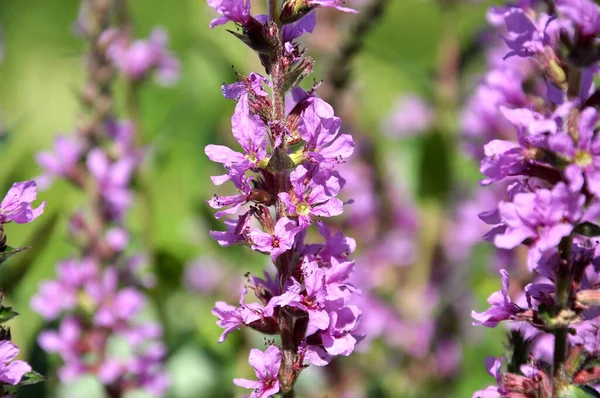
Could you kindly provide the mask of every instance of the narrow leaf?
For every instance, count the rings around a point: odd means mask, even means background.
[[[18,315],[20,315],[15,311],[14,311],[12,307],[10,307],[0,306],[0,324],[4,323],[8,321]]]
[[[34,371],[33,371],[26,373],[23,377],[20,383],[16,384],[19,386],[23,386],[35,384],[49,380],[48,378]]]

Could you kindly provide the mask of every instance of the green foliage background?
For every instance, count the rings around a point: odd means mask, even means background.
[[[164,321],[170,354],[168,366],[173,382],[172,397],[218,397],[241,396],[242,392],[231,384],[232,375],[250,375],[246,349],[240,349],[248,340],[260,343],[262,338],[249,331],[230,336],[225,344],[216,344],[220,332],[210,311],[215,298],[202,298],[189,294],[180,283],[184,264],[200,256],[226,257],[239,271],[237,277],[241,286],[244,272],[261,270],[265,260],[240,249],[221,249],[207,237],[212,222],[205,201],[215,190],[208,178],[219,169],[204,156],[203,148],[207,143],[228,142],[229,119],[234,105],[220,96],[221,82],[234,80],[231,64],[240,72],[261,71],[255,56],[223,29],[209,30],[208,24],[213,14],[203,0],[135,0],[130,3],[137,37],[145,37],[156,24],[168,29],[172,48],[183,64],[180,82],[174,88],[162,88],[150,83],[143,86],[141,93],[142,132],[155,149],[150,175],[153,210],[149,231],[145,226],[143,211],[136,207],[130,220],[136,235],[131,249],[142,248],[142,236],[149,233],[158,261],[159,286],[155,293],[154,313]],[[0,138],[0,191],[5,192],[13,181],[33,178],[41,172],[33,159],[38,150],[50,148],[56,132],[71,133],[78,113],[77,93],[82,83],[82,42],[72,34],[71,25],[77,14],[78,0],[0,0],[0,23],[4,38],[4,59],[0,67],[0,106],[7,131]],[[391,0],[388,12],[367,38],[365,48],[355,62],[354,75],[358,129],[369,132],[384,149],[386,159],[398,166],[397,174],[414,191],[425,181],[442,184],[439,171],[449,167],[456,180],[471,185],[477,180],[477,165],[463,159],[454,145],[450,165],[431,163],[423,174],[419,167],[426,146],[421,138],[399,143],[379,138],[381,122],[402,92],[416,92],[431,98],[433,77],[442,28],[450,17],[463,47],[472,41],[476,32],[485,26],[485,4],[463,4],[451,15],[444,15],[435,1]],[[66,234],[68,214],[79,207],[84,198],[65,182],[58,182],[39,196],[48,202],[46,213],[32,225],[6,227],[11,246],[32,245],[31,251],[8,261],[0,271],[0,285],[6,289],[8,303],[22,314],[11,323],[15,341],[22,348],[21,357],[30,359],[36,370],[51,375],[56,359],[46,357],[35,345],[35,335],[45,326],[43,320],[29,309],[29,301],[41,280],[53,277],[55,263],[75,251]],[[460,378],[431,396],[470,397],[474,390],[492,382],[482,364],[486,355],[502,355],[502,330],[474,330],[466,349]],[[480,250],[473,264],[468,264],[472,289],[478,298],[475,309],[483,309],[485,299],[500,283],[488,270],[485,250]],[[19,397],[71,396],[66,390],[57,389],[55,379],[43,385],[21,390]],[[366,381],[374,396],[409,397],[402,389],[391,395],[381,395],[377,386],[395,378],[394,373]],[[75,396],[96,397],[92,380],[75,387]],[[314,77],[321,80],[329,53],[314,54],[320,63]],[[319,376],[315,372],[303,375],[303,386],[319,385]],[[315,34],[327,41],[326,33],[317,27]],[[468,88],[475,78],[472,73],[463,86]],[[428,393],[413,395],[428,398]],[[220,297],[232,301],[235,297]]]

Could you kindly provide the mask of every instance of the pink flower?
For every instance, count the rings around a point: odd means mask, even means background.
[[[232,381],[238,386],[254,390],[251,394],[249,398],[268,398],[279,392],[279,384],[278,375],[281,363],[281,351],[275,346],[271,345],[264,353],[257,349],[251,349],[249,357],[249,363],[255,370],[258,380],[241,379],[237,378]]]
[[[282,217],[276,224],[272,234],[266,233],[259,230],[255,230],[249,233],[249,235],[253,242],[252,249],[255,250],[271,254],[272,261],[274,261],[282,254],[291,248],[294,242],[294,238],[298,231],[297,228],[297,224],[293,221],[286,217]]]

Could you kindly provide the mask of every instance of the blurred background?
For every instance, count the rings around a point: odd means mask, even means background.
[[[357,284],[363,291],[363,326],[368,336],[351,357],[337,359],[326,369],[311,367],[300,376],[298,397],[470,397],[472,392],[492,382],[483,365],[485,356],[504,354],[505,331],[471,327],[470,310],[483,311],[487,296],[500,287],[490,245],[478,243],[486,228],[477,221],[477,209],[468,202],[477,195],[478,163],[467,153],[461,129],[462,109],[485,67],[485,47],[480,39],[488,27],[485,17],[489,2],[390,0],[382,15],[365,26],[364,45],[351,59],[340,56],[339,49],[353,38],[349,30],[360,16],[320,10],[316,31],[302,39],[310,55],[318,60],[313,79],[325,81],[319,93],[333,103],[358,144],[353,160],[342,167],[347,183],[345,200],[354,200],[333,224],[357,239]],[[132,0],[130,4],[135,36],[146,37],[156,24],[168,30],[171,49],[182,63],[179,82],[169,89],[146,83],[140,91],[141,133],[153,149],[147,189],[153,204],[151,216],[135,208],[127,221],[133,230],[131,248],[153,254],[158,286],[151,291],[153,305],[148,315],[162,322],[168,349],[167,369],[172,383],[168,397],[234,397],[247,392],[232,385],[231,378],[252,376],[247,360],[248,348],[261,345],[263,336],[248,329],[233,334],[222,344],[216,343],[221,332],[211,311],[216,299],[236,304],[246,271],[261,275],[268,258],[238,247],[221,248],[207,235],[211,229],[222,229],[205,202],[216,191],[209,177],[221,172],[204,154],[204,146],[211,143],[231,144],[230,119],[235,104],[221,97],[221,83],[235,81],[235,73],[264,72],[256,56],[223,28],[208,29],[215,12],[202,0]],[[37,177],[42,171],[33,159],[37,151],[50,148],[56,133],[71,134],[79,111],[77,93],[83,81],[82,62],[83,42],[73,34],[72,24],[78,14],[78,0],[0,0],[0,27],[2,31],[2,62],[0,66],[0,180],[3,193],[14,182]],[[7,300],[21,315],[12,322],[13,339],[35,370],[51,377],[49,382],[19,390],[18,397],[103,397],[94,380],[86,379],[68,386],[58,386],[55,371],[61,360],[45,353],[36,345],[36,334],[50,326],[28,306],[41,281],[55,276],[55,263],[77,250],[68,237],[68,216],[86,199],[65,181],[59,181],[38,196],[49,203],[43,216],[29,227],[6,226],[11,246],[31,245],[33,249],[4,263],[0,276]],[[371,0],[348,1],[348,5],[364,10]],[[253,13],[265,8],[262,1],[253,1]],[[343,78],[345,67],[352,73],[348,82]]]

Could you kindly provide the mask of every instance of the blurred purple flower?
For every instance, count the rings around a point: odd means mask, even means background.
[[[84,148],[82,144],[77,138],[71,137],[65,137],[60,135],[55,138],[53,152],[49,151],[42,151],[36,154],[36,161],[44,170],[44,174],[38,177],[39,186],[43,189],[49,187],[54,177],[71,177],[83,153]]]
[[[430,106],[423,99],[416,95],[406,95],[398,100],[390,115],[385,119],[381,128],[384,133],[389,137],[399,139],[404,138],[424,132],[430,127],[433,119],[433,112]]]

